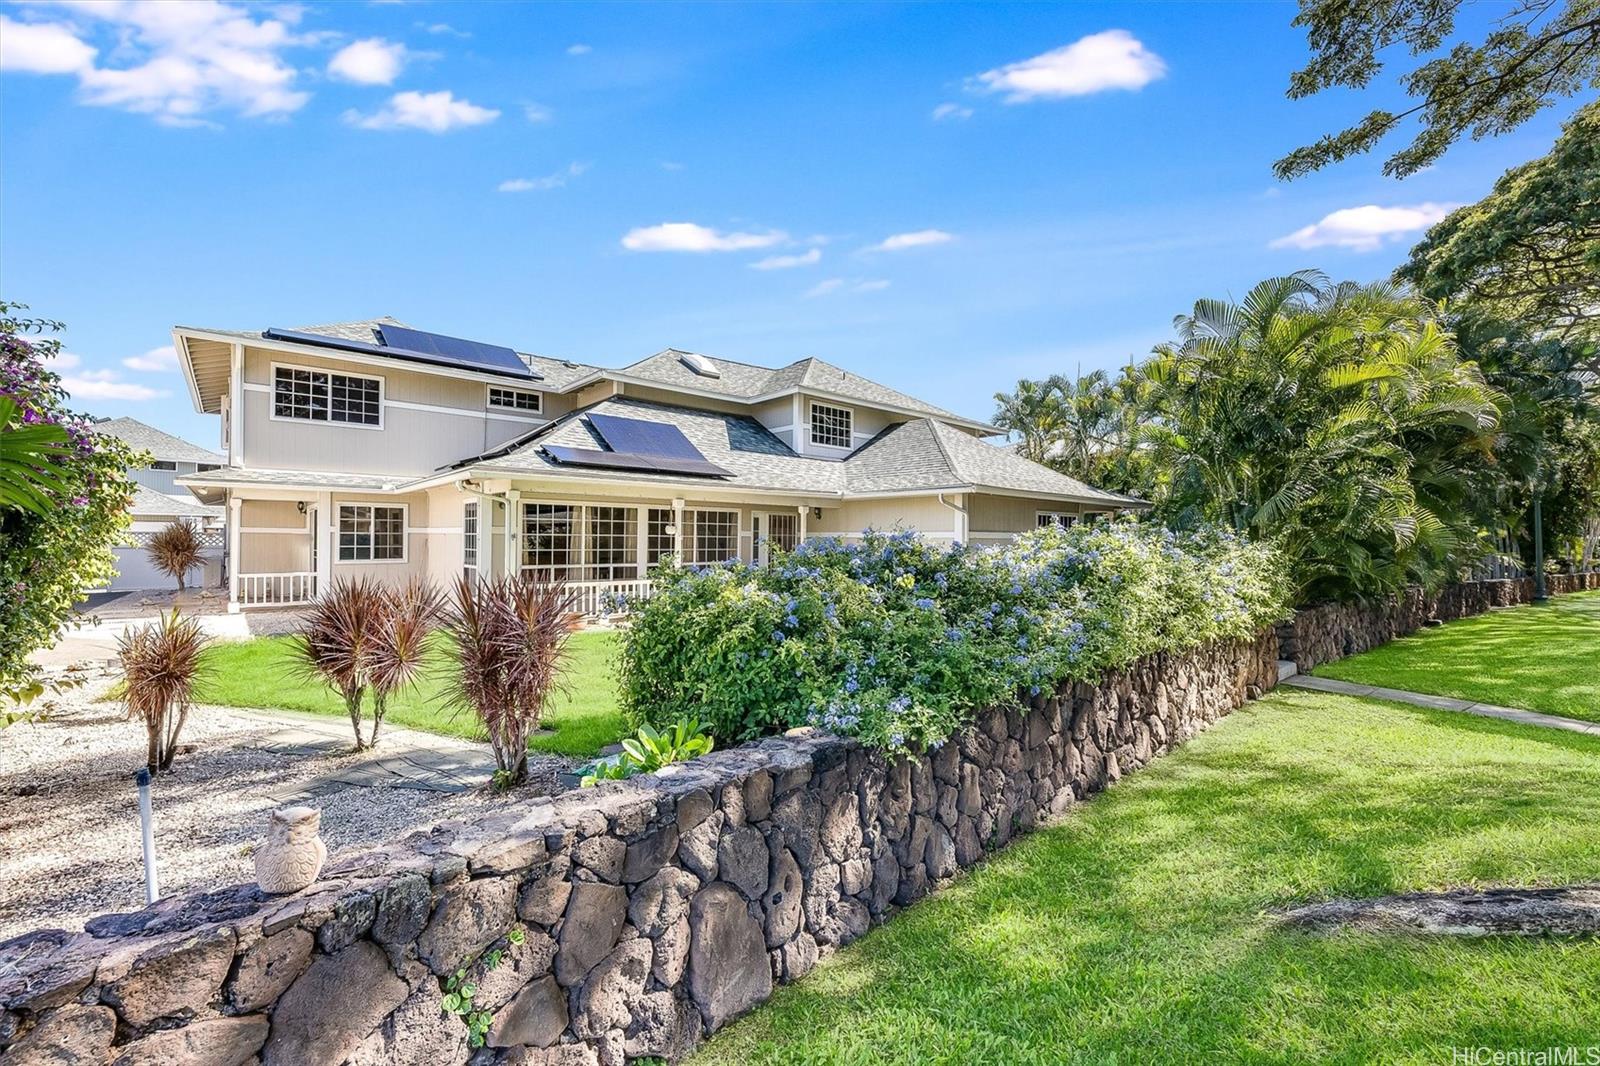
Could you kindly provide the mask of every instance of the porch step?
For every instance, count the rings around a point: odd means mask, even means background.
[[[1296,663],[1289,660],[1278,660],[1278,681],[1282,682],[1296,675],[1298,671]]]

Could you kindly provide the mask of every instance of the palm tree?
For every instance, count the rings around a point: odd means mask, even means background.
[[[1043,381],[1019,380],[1013,393],[995,393],[996,411],[992,421],[995,425],[1019,436],[1018,453],[1036,462],[1043,462],[1059,438],[1063,420],[1062,386],[1065,379],[1057,375]]]
[[[440,608],[440,594],[432,584],[418,576],[399,588],[383,590],[382,616],[373,633],[368,651],[366,673],[373,697],[373,720],[369,745],[376,746],[389,699],[395,693],[413,685],[421,676],[428,662],[427,639],[435,626]]]
[[[362,705],[368,684],[372,653],[384,620],[386,595],[383,589],[368,577],[357,580],[339,579],[308,608],[301,631],[292,638],[292,647],[301,672],[309,678],[321,680],[340,693],[351,720],[357,752],[367,747],[361,728]]]
[[[13,399],[0,395],[0,507],[16,508],[42,515],[48,514],[54,504],[52,494],[61,492],[66,485],[53,465],[72,456],[71,441],[66,429],[53,423],[30,421]]]
[[[1179,524],[1211,519],[1280,543],[1293,562],[1302,597],[1387,592],[1413,580],[1433,584],[1452,576],[1477,536],[1462,502],[1470,490],[1472,468],[1491,457],[1501,395],[1486,384],[1475,366],[1459,359],[1452,336],[1435,321],[1432,307],[1393,285],[1334,285],[1318,272],[1303,272],[1260,282],[1239,304],[1205,299],[1174,322],[1180,339],[1159,346],[1142,371],[1150,420],[1142,432],[1163,472],[1162,510]]]
[[[178,740],[194,697],[197,679],[201,676],[204,650],[210,642],[195,618],[181,619],[176,608],[156,623],[129,629],[118,638],[119,657],[124,673],[124,697],[131,714],[143,720],[147,731],[147,766],[152,774],[169,770],[178,748]]]
[[[161,572],[176,578],[179,592],[184,591],[186,574],[203,563],[203,549],[197,530],[190,522],[175,520],[153,535],[146,546],[146,553],[154,566]]]

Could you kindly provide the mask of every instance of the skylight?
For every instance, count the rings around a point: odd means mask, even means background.
[[[682,363],[698,375],[711,378],[720,378],[720,370],[715,363],[700,354],[688,352],[680,352],[680,359]]]

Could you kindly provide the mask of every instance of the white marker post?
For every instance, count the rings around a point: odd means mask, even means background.
[[[151,777],[147,768],[139,768],[134,775],[138,790],[145,876],[145,891],[147,905],[155,903],[159,898],[155,850],[153,835],[153,818],[150,794]]]

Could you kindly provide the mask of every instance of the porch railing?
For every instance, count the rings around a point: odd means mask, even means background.
[[[317,574],[313,572],[284,572],[280,573],[251,573],[239,575],[239,603],[244,607],[299,605],[311,603],[317,596]]]
[[[647,579],[627,579],[623,580],[568,582],[568,588],[576,595],[576,610],[587,617],[598,617],[619,613],[621,603],[641,601],[649,597],[652,591],[652,582]]]

